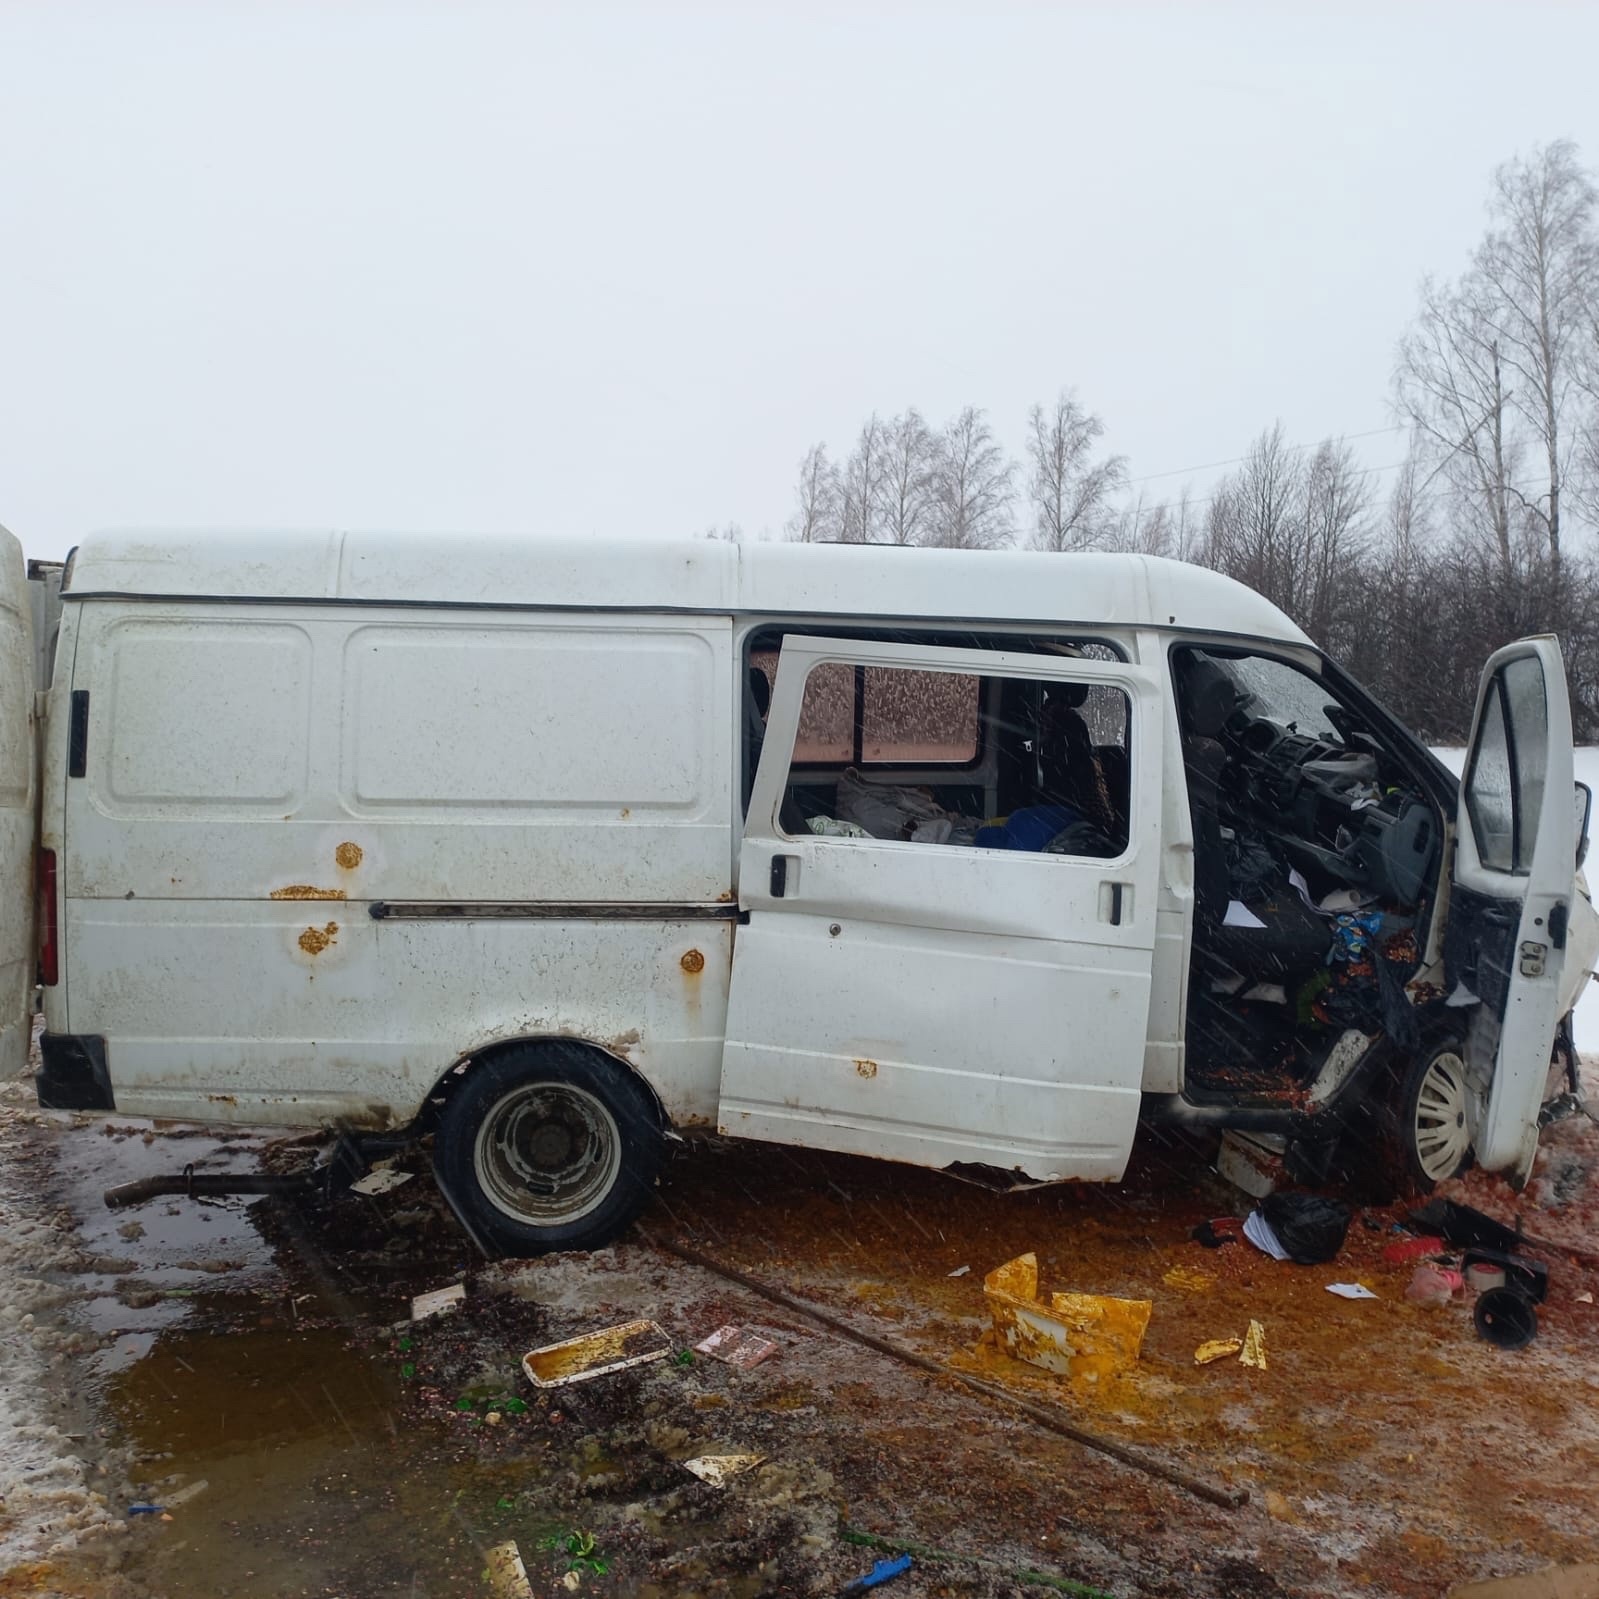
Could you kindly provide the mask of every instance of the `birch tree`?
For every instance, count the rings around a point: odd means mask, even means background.
[[[1062,390],[1048,409],[1036,403],[1029,414],[1028,453],[1031,465],[1028,490],[1035,517],[1033,541],[1037,548],[1057,552],[1086,549],[1102,543],[1113,527],[1112,498],[1126,487],[1126,458],[1116,454],[1095,458],[1094,449],[1105,430],[1102,419],[1082,405],[1071,390]]]
[[[785,527],[788,538],[798,542],[818,542],[834,540],[840,536],[842,494],[838,469],[829,459],[825,445],[820,443],[812,446],[801,460],[795,498],[797,507]]]
[[[933,522],[928,542],[942,547],[964,549],[994,549],[1010,544],[1014,528],[1014,468],[995,438],[982,410],[968,406],[943,429],[938,456]]]

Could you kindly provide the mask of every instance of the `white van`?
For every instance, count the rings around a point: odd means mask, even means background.
[[[35,958],[27,898],[37,826],[43,1105],[161,1117],[431,1134],[439,1183],[467,1224],[508,1252],[592,1246],[624,1227],[653,1183],[665,1138],[692,1129],[1043,1182],[1120,1177],[1141,1116],[1283,1134],[1305,1151],[1377,1129],[1422,1184],[1476,1161],[1521,1181],[1534,1160],[1541,1105],[1572,1065],[1569,1013],[1599,949],[1599,923],[1578,872],[1588,797],[1574,787],[1567,687],[1554,638],[1518,642],[1487,663],[1464,785],[1262,597],[1208,570],[1135,556],[332,535],[93,537],[67,563],[34,779],[31,610],[17,541],[5,535],[0,614],[6,1067],[19,1069]]]

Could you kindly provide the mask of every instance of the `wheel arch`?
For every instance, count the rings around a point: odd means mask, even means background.
[[[531,1033],[493,1039],[462,1054],[437,1079],[424,1098],[408,1129],[418,1137],[435,1131],[448,1101],[478,1066],[523,1050],[544,1048],[577,1049],[602,1058],[619,1068],[643,1090],[661,1132],[670,1131],[671,1121],[660,1096],[648,1077],[616,1045],[577,1034],[553,1033]]]

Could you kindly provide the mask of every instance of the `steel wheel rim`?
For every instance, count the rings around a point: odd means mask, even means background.
[[[1470,1151],[1472,1134],[1468,1110],[1469,1100],[1465,1063],[1454,1051],[1442,1051],[1431,1060],[1418,1090],[1412,1130],[1415,1153],[1422,1172],[1431,1181],[1441,1181],[1455,1174],[1463,1165]]]
[[[474,1144],[474,1170],[481,1191],[496,1208],[514,1220],[537,1226],[576,1222],[599,1208],[613,1188],[622,1165],[622,1138],[612,1112],[597,1096],[568,1084],[540,1083],[518,1086],[501,1097],[482,1120]]]

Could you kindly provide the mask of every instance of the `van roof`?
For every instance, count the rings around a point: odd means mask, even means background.
[[[85,537],[73,557],[67,600],[109,596],[372,604],[948,619],[1061,624],[1171,626],[1308,644],[1307,636],[1275,605],[1242,584],[1202,567],[1143,555],[1106,553],[980,552],[870,546],[327,531],[259,533],[101,532]]]

